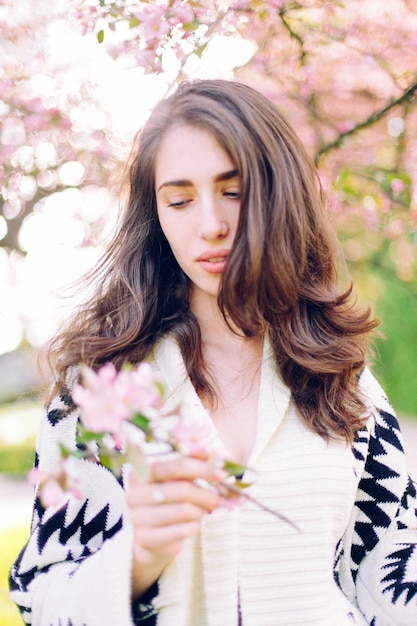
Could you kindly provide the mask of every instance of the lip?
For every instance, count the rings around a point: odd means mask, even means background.
[[[215,250],[210,250],[204,252],[196,258],[196,262],[200,265],[200,267],[209,273],[215,274],[222,273],[225,269],[230,251],[229,249],[217,249]]]
[[[230,253],[230,249],[215,249],[213,250],[209,250],[204,252],[200,255],[197,257],[196,261],[200,262],[203,261],[209,261],[209,263],[211,259],[217,259],[221,258],[226,260]]]

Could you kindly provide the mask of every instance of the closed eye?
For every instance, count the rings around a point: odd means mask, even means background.
[[[185,200],[181,200],[168,202],[168,207],[176,209],[184,208],[185,206],[191,202],[191,200],[187,199],[183,199]]]
[[[235,200],[240,199],[241,194],[240,193],[240,189],[235,189],[237,190],[225,190],[223,193],[224,196],[231,199]]]

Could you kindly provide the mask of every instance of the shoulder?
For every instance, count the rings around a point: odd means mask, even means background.
[[[366,405],[372,412],[376,410],[379,411],[383,411],[395,415],[394,410],[389,401],[387,395],[371,371],[369,367],[365,367],[361,373],[359,380],[359,387]]]
[[[374,453],[378,452],[385,456],[389,454],[397,457],[397,462],[400,463],[404,455],[404,451],[401,431],[395,411],[389,401],[387,395],[369,368],[365,368],[362,373],[359,380],[359,386],[370,416],[364,428],[358,433],[363,435],[366,430],[368,433],[368,441],[369,451]],[[378,448],[382,442],[382,449]]]
[[[352,449],[359,465],[358,474],[365,470],[368,482],[371,476],[375,477],[382,476],[389,477],[392,484],[398,479],[400,483],[397,487],[400,493],[403,488],[406,475],[405,468],[405,459],[402,435],[399,423],[394,410],[389,401],[385,392],[368,367],[365,368],[360,376],[359,385],[369,416],[363,428],[357,432]]]
[[[50,401],[46,406],[45,409],[47,419],[51,426],[54,426],[63,419],[67,417],[75,411],[76,407],[72,397],[72,392],[76,384],[79,380],[80,374],[80,368],[77,366],[72,366],[67,370],[64,381]]]
[[[76,383],[79,379],[79,367],[71,367],[67,372],[63,384],[44,408],[41,416],[36,448],[37,456],[40,460],[40,465],[42,469],[49,471],[55,467],[59,461],[60,457],[60,444],[64,444],[67,448],[74,449],[76,446],[76,429],[79,418],[79,411],[72,398],[72,391]]]

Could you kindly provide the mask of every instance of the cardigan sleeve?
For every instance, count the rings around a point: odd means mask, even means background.
[[[359,432],[354,452],[358,459],[363,456],[363,469],[359,482],[354,514],[354,521],[350,550],[350,566],[352,579],[355,589],[356,601],[370,626],[414,626],[417,622],[417,504],[416,485],[408,475],[399,424],[383,392],[368,370],[362,382],[366,389],[368,399],[373,403],[374,411],[366,429]]]
[[[101,626],[106,623],[116,626],[126,626],[139,623],[147,626],[153,623],[150,594],[146,601],[132,605],[130,597],[133,532],[129,522],[123,487],[110,471],[98,464],[82,460],[77,460],[82,500],[70,496],[63,506],[44,508],[36,495],[35,499],[30,537],[10,572],[10,596],[20,609],[24,623],[36,626]],[[78,413],[71,400],[70,392],[65,391],[56,397],[43,415],[39,432],[35,464],[42,470],[50,471],[55,467],[59,457],[59,441],[74,448]]]

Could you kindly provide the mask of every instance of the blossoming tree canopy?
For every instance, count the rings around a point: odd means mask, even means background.
[[[151,0],[60,0],[56,3],[2,0],[0,6],[0,28],[8,36],[1,39],[2,65],[0,79],[0,166],[1,190],[0,243],[5,252],[0,262],[6,265],[31,254],[34,240],[43,250],[54,243],[82,252],[95,246],[103,239],[107,216],[112,205],[110,172],[126,158],[126,146],[147,113],[139,114],[140,104],[153,105],[149,95],[155,87],[154,100],[183,78],[201,76],[235,77],[261,90],[283,110],[316,161],[347,258],[353,271],[372,264],[394,274],[413,290],[417,264],[416,230],[417,218],[417,109],[416,104],[417,4],[412,0],[266,0]],[[130,128],[122,132],[107,101],[117,94],[136,116]],[[117,82],[122,75],[127,77],[124,84]]]
[[[257,51],[237,76],[259,88],[284,109],[314,156],[320,168],[321,178],[342,237],[347,257],[351,263],[378,262],[381,254],[385,255],[401,279],[411,282],[414,277],[417,258],[415,231],[417,220],[416,198],[417,192],[415,154],[417,139],[417,108],[413,106],[417,84],[417,73],[414,60],[417,50],[417,6],[408,0],[329,1],[301,0],[297,2],[282,0],[194,1],[185,3],[181,0],[153,2],[83,0],[78,15],[84,32],[93,32],[103,44],[112,33],[123,32],[115,50],[112,36],[110,44],[114,53],[128,55],[147,72],[161,72],[165,59],[174,57],[177,64],[176,81],[192,73],[197,57],[204,58],[217,34],[226,35],[231,39],[242,38],[256,43]]]

